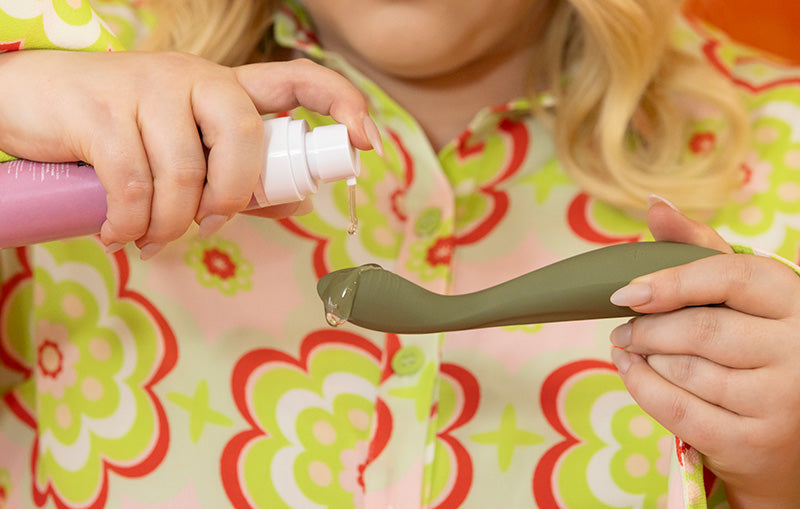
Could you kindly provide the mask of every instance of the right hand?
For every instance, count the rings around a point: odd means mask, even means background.
[[[141,258],[148,258],[185,232],[193,220],[199,222],[201,234],[213,232],[248,204],[264,161],[264,134],[261,114],[285,111],[301,105],[346,125],[354,147],[370,150],[377,131],[368,116],[365,99],[357,89],[338,73],[306,60],[253,64],[231,69],[189,54],[132,52],[96,53],[34,50],[0,54],[0,148],[15,157],[44,162],[83,161],[92,165],[107,193],[107,219],[101,229],[101,240],[110,252],[133,240],[142,249]]]

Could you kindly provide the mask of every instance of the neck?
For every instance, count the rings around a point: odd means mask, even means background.
[[[438,151],[449,142],[460,135],[479,110],[489,106],[499,105],[529,94],[527,70],[531,67],[535,52],[533,48],[526,48],[488,61],[475,62],[442,76],[410,79],[384,73],[364,65],[359,69],[415,118],[426,134],[434,150]]]

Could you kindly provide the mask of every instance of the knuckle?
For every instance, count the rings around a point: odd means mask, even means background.
[[[682,394],[674,394],[670,402],[668,414],[671,418],[673,425],[677,426],[681,424],[686,420],[688,413],[688,402],[686,397]]]
[[[680,385],[685,385],[694,378],[697,368],[698,359],[694,356],[681,356],[675,360],[675,362],[671,363],[671,371],[670,376],[674,382]]]
[[[175,73],[180,73],[207,61],[197,56],[190,53],[177,51],[166,51],[160,54],[164,60],[157,65],[162,68],[169,69]],[[165,62],[170,67],[164,67]]]
[[[259,142],[264,135],[264,126],[263,121],[260,116],[255,113],[251,115],[240,115],[230,126],[231,131],[230,134],[238,139],[249,140],[252,142]]]
[[[682,295],[683,283],[683,277],[680,269],[676,270],[670,270],[666,272],[667,277],[664,282],[664,286],[668,291],[669,294],[674,295]],[[654,285],[654,292],[658,290],[658,285]]]
[[[173,164],[168,175],[170,182],[180,189],[190,189],[203,187],[206,177],[206,171],[205,166],[195,163],[194,164],[190,163],[181,163]]]
[[[691,309],[691,315],[690,324],[693,338],[701,345],[712,345],[718,341],[720,332],[720,323],[718,319],[718,314],[706,307],[699,307]]]
[[[748,285],[753,278],[753,272],[754,268],[752,262],[751,257],[747,256],[732,255],[726,257],[725,271],[724,275],[727,281],[735,287],[744,287]]]
[[[149,179],[132,177],[127,180],[119,190],[118,196],[120,201],[124,203],[138,203],[151,200],[153,192],[153,182]]]
[[[299,58],[290,61],[289,63],[294,67],[298,67],[301,71],[317,69],[321,67],[317,64],[311,60],[307,58]]]

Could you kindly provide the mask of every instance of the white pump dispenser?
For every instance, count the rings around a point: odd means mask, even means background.
[[[345,179],[349,185],[355,185],[355,178],[360,174],[360,158],[355,148],[350,144],[346,128],[343,124],[336,124],[320,126],[309,132],[309,127],[305,120],[294,120],[287,117],[279,117],[265,121],[266,163],[262,171],[259,185],[253,196],[260,207],[300,201],[317,191],[319,182],[327,183]]]

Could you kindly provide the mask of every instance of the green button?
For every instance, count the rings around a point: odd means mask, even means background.
[[[420,236],[430,236],[437,232],[441,223],[442,218],[442,214],[441,210],[435,207],[431,207],[422,211],[417,218],[414,225],[415,233]]]
[[[395,373],[402,376],[406,376],[415,374],[423,367],[425,360],[425,356],[422,350],[416,346],[406,346],[397,351],[392,359],[391,365]]]

